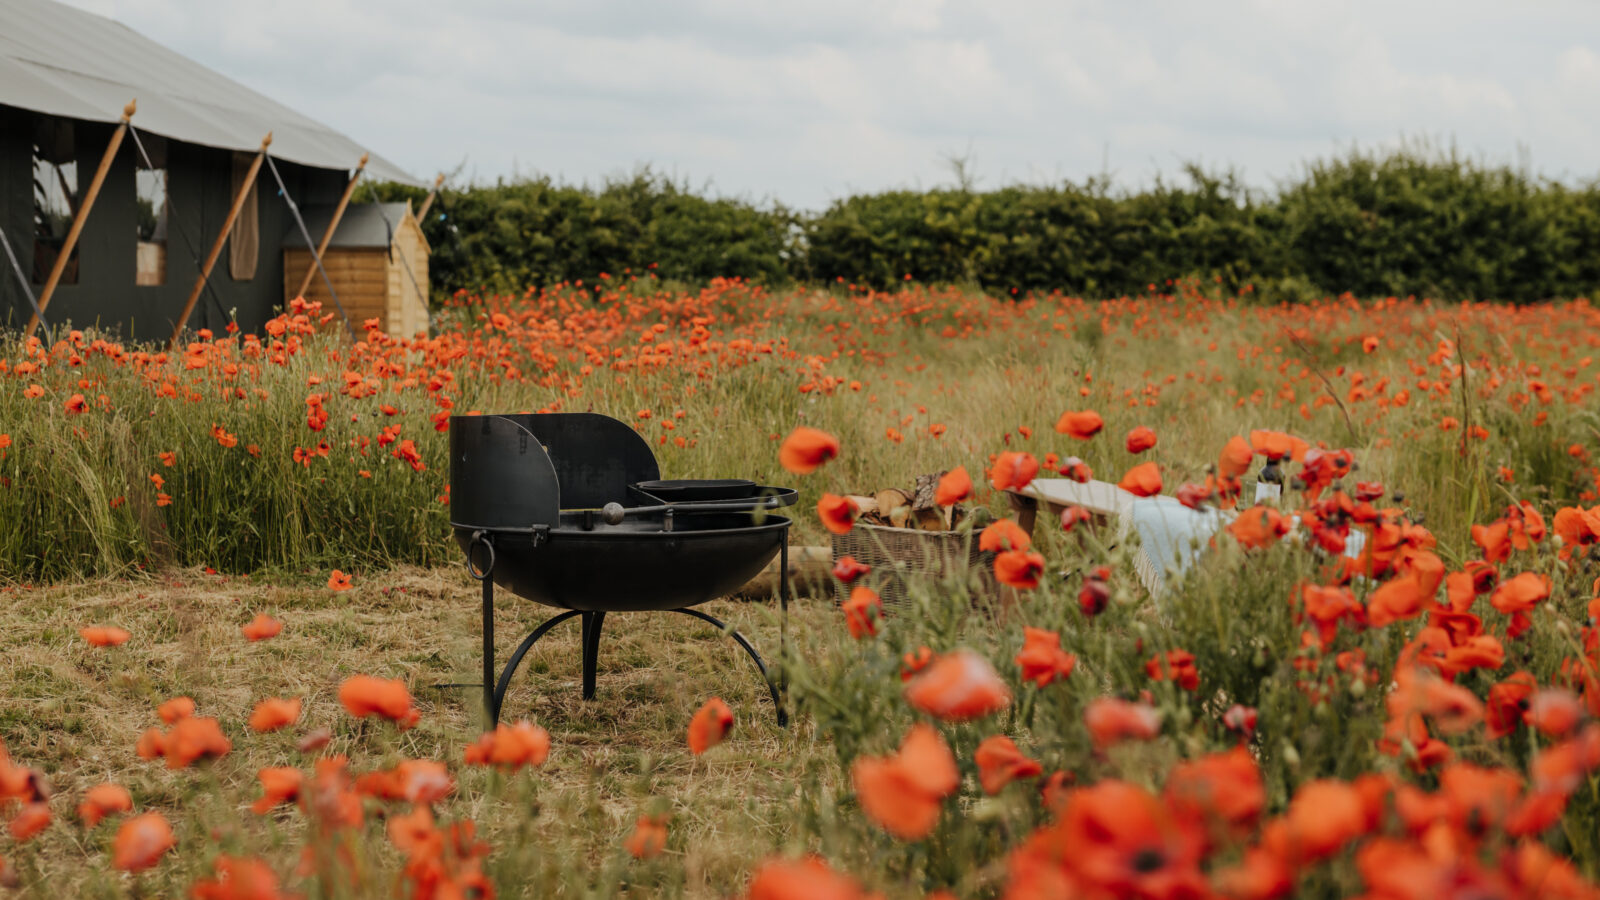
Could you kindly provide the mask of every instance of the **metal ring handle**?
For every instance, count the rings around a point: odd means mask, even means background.
[[[483,581],[489,578],[495,566],[496,558],[492,537],[482,530],[474,532],[467,548],[466,555],[466,563],[469,575],[473,580]],[[487,565],[479,571],[473,564],[473,550],[480,546],[484,548],[488,555]]]

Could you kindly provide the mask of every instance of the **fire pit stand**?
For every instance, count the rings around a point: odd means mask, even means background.
[[[662,482],[650,444],[622,421],[591,413],[454,416],[450,421],[452,530],[466,554],[469,574],[482,585],[483,693],[490,724],[496,724],[514,672],[535,643],[559,623],[579,616],[582,632],[582,697],[594,697],[600,634],[608,612],[659,610],[687,614],[724,630],[751,657],[769,688],[781,726],[788,722],[780,689],[750,641],[718,619],[691,607],[737,590],[779,556],[780,645],[786,644],[789,519],[772,512],[795,502],[796,491],[734,480]],[[540,624],[520,643],[496,678],[493,587],[497,584],[526,599],[565,610]]]

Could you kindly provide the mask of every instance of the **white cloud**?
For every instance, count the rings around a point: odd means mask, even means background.
[[[467,160],[467,174],[482,179],[539,171],[589,182],[647,164],[721,191],[812,207],[852,192],[949,182],[948,156],[971,152],[984,183],[1083,177],[1107,169],[1134,185],[1189,160],[1240,167],[1259,186],[1291,173],[1308,157],[1419,136],[1454,142],[1464,153],[1510,162],[1526,147],[1540,170],[1556,175],[1594,177],[1600,134],[1600,5],[1583,0],[1455,0],[1447,10],[1428,0],[1217,0],[1204,4],[1167,0],[1133,4],[1102,0],[548,0],[544,2],[395,0],[378,6],[345,0],[75,0],[352,136],[423,177]]]

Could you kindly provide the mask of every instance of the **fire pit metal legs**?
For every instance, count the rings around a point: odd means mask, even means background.
[[[583,613],[581,618],[582,664],[582,699],[592,701],[595,691],[599,641],[602,627],[606,613],[602,611]]]
[[[582,698],[592,701],[595,691],[599,641],[606,612],[570,610],[558,614],[540,624],[520,643],[496,678],[494,634],[494,591],[492,578],[493,552],[490,543],[488,568],[471,570],[473,577],[481,580],[483,601],[483,696],[490,727],[497,726],[502,705],[515,672],[533,645],[555,626],[575,616],[580,616],[582,652]],[[692,608],[680,608],[673,611],[688,615],[708,623],[729,635],[754,662],[769,690],[780,727],[786,727],[788,720],[780,684],[773,680],[764,661],[749,641],[739,632],[713,616]],[[783,547],[779,593],[782,612],[779,641],[786,643],[787,606],[788,602],[787,549]]]
[[[574,616],[584,615],[579,611],[562,612],[540,624],[517,648],[496,681],[493,674],[493,648],[486,636],[485,653],[485,673],[484,688],[486,708],[492,726],[498,724],[500,710],[512,676],[526,654],[538,640],[554,626]],[[485,636],[492,635],[492,625],[486,617]]]

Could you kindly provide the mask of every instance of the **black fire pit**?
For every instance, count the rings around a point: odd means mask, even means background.
[[[496,722],[513,673],[532,646],[555,625],[577,615],[582,625],[582,696],[593,699],[600,631],[608,612],[664,610],[690,615],[723,629],[749,654],[768,684],[780,724],[787,724],[781,696],[758,653],[743,636],[715,618],[691,607],[736,591],[781,554],[779,597],[786,623],[788,595],[787,542],[790,520],[771,511],[794,503],[796,491],[737,479],[662,481],[651,446],[624,422],[594,413],[452,416],[450,426],[451,529],[467,555],[469,573],[483,585],[483,691],[491,726]],[[496,584],[527,600],[566,610],[540,624],[517,648],[496,680],[493,615]]]

